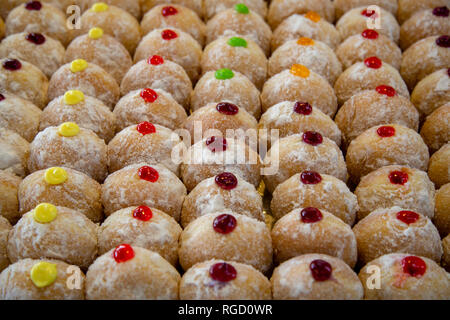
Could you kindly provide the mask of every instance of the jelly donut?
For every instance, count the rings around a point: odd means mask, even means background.
[[[410,99],[408,88],[398,70],[381,60],[377,57],[373,56],[365,59],[363,62],[358,62],[347,69],[339,76],[335,83],[334,88],[340,106],[354,95],[364,90],[368,90],[375,89],[379,86],[383,85],[392,87],[398,94]]]
[[[405,253],[391,253],[378,258],[368,263],[359,273],[359,277],[364,288],[365,296],[365,300],[446,300],[450,295],[450,285],[448,279],[448,274],[434,261],[424,257],[415,256]],[[374,281],[373,277],[375,269],[377,273],[379,281]]]
[[[111,173],[123,168],[129,165],[138,163],[157,164],[163,165],[178,176],[179,174],[179,164],[173,162],[171,157],[172,149],[182,142],[180,137],[173,131],[165,127],[145,121],[135,125],[129,126],[118,133],[108,144],[108,166]]]
[[[239,72],[234,71],[230,69],[225,68],[206,72],[198,81],[191,95],[190,102],[191,109],[195,111],[200,108],[211,102],[215,102],[226,101],[235,104],[252,115],[257,119],[259,119],[261,112],[260,92],[250,80]]]
[[[46,203],[41,203],[32,210],[24,214],[11,231],[8,238],[8,255],[11,262],[14,263],[22,259],[28,258],[37,259],[41,258],[58,259],[85,269],[93,262],[97,254],[97,225],[87,218],[86,216],[75,210]]]
[[[6,34],[10,35],[23,32],[30,33],[40,33],[59,41],[65,46],[71,41],[74,35],[73,31],[69,30],[66,21],[66,16],[64,12],[52,5],[38,1],[30,1],[17,7],[10,12],[5,22],[6,28]]]
[[[450,157],[450,143],[443,146],[431,156],[428,169],[428,174],[430,178],[435,184],[437,188],[449,182],[450,182],[450,173],[449,169]]]
[[[260,272],[250,265],[231,261],[226,261],[215,259],[198,263],[186,271],[181,279],[180,286],[180,299],[185,300],[272,300],[271,285],[268,279]]]
[[[397,18],[400,24],[402,24],[407,20],[415,13],[425,9],[429,9],[448,5],[448,0],[398,0],[398,5]]]
[[[307,102],[298,101],[296,102],[285,101],[277,104],[268,109],[262,116],[259,122],[258,128],[261,142],[266,142],[268,147],[279,138],[281,138],[307,131],[315,131],[332,140],[340,147],[341,141],[341,133],[339,129],[332,119],[317,108],[313,107]],[[273,133],[272,130],[276,130],[276,137]],[[263,131],[265,129],[267,133]]]
[[[9,259],[7,253],[7,242],[8,235],[12,227],[11,225],[5,217],[1,216],[0,217],[0,272],[3,270],[10,264]]]
[[[97,27],[102,29],[107,34],[111,35],[124,45],[125,48],[132,54],[133,54],[141,38],[139,23],[134,16],[122,9],[113,5],[108,5],[102,2],[99,2],[92,5],[90,9],[85,11],[81,17],[81,29],[78,33],[79,35],[88,33],[91,28]]]
[[[348,148],[346,156],[346,161],[349,173],[353,181],[357,183],[360,178],[368,173],[384,166],[396,164],[418,169],[423,170],[427,169],[429,158],[428,148],[418,133],[410,128],[395,124],[379,125],[366,130],[351,142]]]
[[[444,252],[441,264],[448,272],[450,269],[450,235],[449,235],[443,239],[442,242]]]
[[[268,272],[272,265],[272,247],[270,231],[265,223],[249,217],[235,213],[229,210],[223,210],[219,212],[207,214],[200,217],[188,224],[181,234],[179,242],[179,256],[181,267],[186,271],[197,263],[213,259],[221,259],[234,261],[250,265],[263,273]]]
[[[104,0],[101,2],[103,2],[109,5],[115,6],[129,13],[137,19],[140,20],[141,16],[140,0]],[[95,0],[86,0],[88,6],[90,7],[99,1]]]
[[[403,51],[416,42],[427,37],[444,34],[450,34],[450,21],[449,17],[450,11],[447,6],[443,6],[417,12],[401,25],[400,32],[400,45]]]
[[[94,222],[100,222],[103,218],[101,198],[101,185],[96,181],[85,174],[69,168],[57,167],[52,167],[47,169],[37,171],[27,176],[21,183],[18,190],[18,195],[20,207],[20,214],[24,214],[32,210],[41,203],[48,203],[78,211]]]
[[[411,95],[411,101],[416,107],[422,116],[422,120],[429,115],[439,107],[450,102],[450,76],[449,69],[440,69],[427,76],[417,83]]]
[[[121,95],[124,96],[131,91],[145,88],[160,89],[171,94],[174,99],[180,104],[187,109],[189,108],[189,99],[192,89],[192,83],[186,71],[179,65],[171,61],[165,60],[160,56],[156,55],[150,57],[147,61],[140,61],[130,68],[124,77],[121,83]],[[145,95],[150,103],[154,101],[154,94],[146,94]]]
[[[252,40],[259,45],[266,55],[269,56],[270,52],[270,47],[272,32],[270,28],[261,16],[255,12],[250,10],[245,4],[240,3],[231,8],[220,12],[211,19],[208,22],[206,26],[206,43],[210,43],[220,37],[233,35],[238,36],[243,36]]]
[[[335,120],[343,135],[344,145],[346,147],[357,137],[366,130],[376,125],[393,123],[402,125],[417,131],[419,127],[419,113],[409,99],[403,96],[397,94],[395,89],[386,85],[381,85],[372,90],[364,90],[354,95],[343,104],[336,115]]]
[[[450,35],[442,35],[440,36],[433,36],[422,39],[410,46],[407,50],[403,52],[402,61],[400,71],[403,78],[411,91],[414,88],[418,82],[439,69],[446,68],[450,65]]]
[[[331,23],[333,22],[335,18],[334,5],[330,1],[324,0],[272,0],[270,4],[268,13],[267,18],[269,25],[274,29],[284,20],[293,14],[303,14],[308,12],[312,10],[325,19]]]
[[[360,182],[354,191],[358,199],[359,208],[358,215],[359,220],[364,218],[371,212],[381,208],[387,208],[397,206],[418,212],[427,217],[432,218],[434,214],[434,200],[435,190],[433,184],[428,177],[426,172],[400,165],[392,165],[382,167],[362,177]]]
[[[356,273],[342,260],[325,254],[307,254],[292,258],[284,262],[275,269],[271,278],[273,294],[273,298],[277,300],[361,300],[363,297],[363,288]]]
[[[196,13],[201,19],[203,16],[203,1],[201,0],[140,0],[141,6],[141,10],[143,13],[147,13],[149,11],[154,7],[158,5],[164,4],[165,5],[169,4],[173,4],[186,7],[196,12]]]
[[[94,27],[89,30],[88,34],[82,35],[74,39],[67,48],[64,59],[66,63],[68,63],[79,58],[82,58],[88,62],[92,63],[99,66],[109,73],[115,79],[118,84],[120,84],[127,71],[130,69],[133,63],[130,55],[126,48],[117,40],[113,37],[104,33],[102,28]]]
[[[233,8],[234,6],[243,4],[249,9],[260,15],[262,18],[266,18],[267,14],[267,5],[266,1],[262,0],[209,0],[204,2],[204,16],[207,21],[212,18],[221,11],[225,11],[226,9]]]
[[[14,224],[20,217],[19,211],[18,190],[22,179],[15,175],[11,173],[4,170],[0,170],[0,193],[2,194],[2,198],[0,200],[0,216],[6,218],[9,222]]]
[[[47,95],[49,86],[49,82],[44,73],[35,66],[23,60],[5,58],[0,60],[1,67],[0,70],[0,91],[4,93],[8,93],[16,95],[21,98],[28,100],[40,108],[43,109],[47,103]]]
[[[334,25],[322,18],[316,12],[311,11],[303,15],[294,14],[287,18],[274,30],[271,43],[272,52],[284,43],[290,40],[296,40],[302,37],[306,37],[326,43],[330,48],[334,49],[338,46],[341,40],[339,32],[336,29]]]
[[[344,182],[332,176],[324,174],[320,174],[315,171],[304,171],[294,175],[281,184],[279,184],[273,193],[270,207],[273,215],[277,220],[297,208],[316,207],[328,211],[348,224],[353,226],[358,208],[358,204],[356,196],[351,192]]]
[[[251,148],[242,139],[225,138],[213,135],[195,143],[183,155],[181,167],[181,176],[184,183],[189,191],[202,181],[223,172],[230,172],[242,178],[256,187],[259,186],[261,179],[261,160],[256,151]]]
[[[78,266],[68,264],[62,261],[42,259],[44,260],[23,259],[11,265],[0,274],[0,300],[84,300],[85,276]],[[72,278],[76,275],[76,279]]]
[[[200,66],[202,54],[202,49],[198,42],[189,34],[178,29],[171,28],[169,29],[156,29],[148,33],[141,41],[136,49],[134,60],[135,63],[148,58],[150,56],[155,55],[159,55],[165,59],[176,63],[183,67],[193,83],[195,83],[201,74]]]
[[[297,64],[303,65],[325,78],[330,84],[334,84],[337,78],[342,72],[342,66],[332,49],[322,42],[309,38],[303,37],[296,40],[292,40],[285,43],[273,52],[268,63],[268,76],[270,77],[283,71],[283,70],[290,69],[292,65]]]
[[[69,90],[62,96],[58,97],[51,101],[43,111],[41,115],[39,128],[41,131],[52,126],[58,126],[65,122],[75,122],[81,127],[92,130],[100,138],[107,142],[114,137],[115,130],[116,118],[107,106],[101,101],[96,98],[84,95],[82,91],[76,90]]]
[[[32,141],[37,133],[39,128],[39,123],[42,112],[39,108],[29,101],[14,95],[6,94],[0,94],[0,127],[13,131],[19,134],[28,141]]]
[[[283,101],[305,101],[316,107],[328,116],[333,117],[338,107],[336,96],[332,87],[325,78],[314,72],[309,70],[305,65],[295,64],[289,70],[285,70],[271,77],[264,85],[261,95],[262,110],[265,112],[271,107]]]
[[[358,251],[358,261],[362,266],[379,257],[389,253],[402,252],[426,257],[439,263],[443,252],[439,232],[433,224],[430,219],[419,213],[396,206],[395,207],[378,209],[372,212],[356,224],[353,229],[357,241]]]
[[[63,46],[60,42],[40,33],[33,33],[21,32],[23,33],[14,34],[9,36],[0,43],[0,57],[14,58],[28,62],[36,66],[49,78],[63,63],[65,50]]]
[[[378,57],[383,61],[389,64],[395,68],[400,69],[402,56],[402,52],[395,42],[386,36],[372,29],[366,29],[359,34],[352,35],[343,41],[336,50],[336,55],[342,63],[345,70],[357,62],[363,61],[367,58],[374,56]]]
[[[348,177],[345,161],[341,151],[335,142],[315,131],[305,131],[304,133],[296,134],[286,137],[280,139],[274,143],[264,159],[264,165],[267,172],[264,176],[264,181],[268,191],[272,193],[277,186],[295,174],[307,170],[313,170],[334,176],[342,181],[346,182]],[[273,167],[279,168],[276,173],[270,172]]]
[[[335,0],[334,3],[336,19],[338,19],[347,12],[354,8],[362,6],[378,6],[389,12],[394,16],[397,12],[398,6],[397,1],[387,0]]]
[[[0,128],[0,154],[2,155],[0,158],[0,170],[5,170],[5,171],[22,177],[26,176],[27,172],[27,163],[30,151],[30,145],[27,141],[14,131],[4,128]]]
[[[109,175],[102,186],[102,198],[105,216],[108,216],[122,208],[126,208],[131,206],[144,205],[163,211],[172,217],[177,221],[179,220],[183,201],[186,196],[186,188],[174,173],[162,165],[154,165],[150,166],[143,163],[138,164],[133,164],[121,169],[110,175]]]
[[[447,183],[440,188],[436,193],[435,200],[435,207],[434,218],[433,220],[441,235],[443,237],[447,236],[450,232],[450,213],[448,209],[450,206],[450,183]]]
[[[178,271],[168,262],[157,253],[143,248],[126,244],[122,244],[107,252],[98,258],[89,268],[86,275],[86,299],[91,300],[154,300],[158,299],[165,300],[173,300],[178,299],[178,289],[180,278]]]
[[[145,14],[141,22],[141,31],[144,36],[155,29],[166,28],[175,28],[183,31],[189,34],[203,47],[205,40],[205,25],[203,22],[194,11],[184,6],[175,4],[169,5],[162,4],[154,7]]]
[[[135,90],[130,92],[120,99],[114,110],[114,114],[116,118],[117,131],[124,129],[128,126],[146,121],[166,127],[172,130],[179,129],[187,117],[185,109],[175,101],[171,94],[163,90],[159,89],[152,90],[149,87],[141,90]]]
[[[69,63],[63,65],[54,73],[49,82],[48,97],[51,100],[63,95],[69,90],[77,90],[81,91],[85,94],[96,98],[102,101],[112,110],[115,104],[119,100],[120,94],[120,89],[114,78],[102,68],[83,59],[76,59]]]
[[[426,120],[421,129],[420,133],[422,137],[432,153],[440,149],[444,145],[450,141],[450,101],[448,103],[438,108],[426,118]]]
[[[177,249],[179,236],[182,230],[178,223],[171,217],[165,213],[157,209],[144,206],[137,207],[131,207],[119,210],[110,215],[102,224],[99,229],[98,234],[99,254],[101,255],[123,243],[127,243],[133,246],[137,246],[143,248],[156,252],[173,265],[177,265],[178,257]]]
[[[213,213],[229,209],[236,213],[254,218],[261,221],[264,221],[262,196],[257,191],[255,187],[240,177],[230,172],[222,172],[213,177],[208,178],[200,182],[187,196],[183,204],[181,215],[181,224],[184,228],[191,222],[197,218],[206,214]]]
[[[252,40],[247,37],[222,37],[213,41],[206,46],[203,53],[201,61],[201,66],[204,75],[208,71],[224,68],[228,68],[241,73],[251,80],[259,90],[261,89],[266,79],[267,73],[267,59],[261,48]]]

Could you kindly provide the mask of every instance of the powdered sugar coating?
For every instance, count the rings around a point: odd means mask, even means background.
[[[7,253],[7,240],[9,232],[12,228],[11,224],[8,221],[5,217],[1,216],[0,217],[0,271],[2,271],[10,264]]]
[[[204,2],[204,16],[206,20],[213,18],[216,14],[220,12],[233,7],[237,4],[242,3],[246,5],[250,10],[255,12],[259,14],[263,18],[265,18],[267,14],[267,5],[266,1],[262,0],[209,0]]]
[[[429,147],[431,152],[434,152],[438,150],[444,145],[450,141],[450,102],[435,110],[434,112],[427,117],[425,122],[422,127],[420,133],[425,142]]]
[[[203,17],[203,1],[201,0],[141,0],[140,3],[142,12],[145,13],[149,11],[149,10],[157,5],[165,4],[164,5],[170,4],[174,4],[186,7],[191,9],[195,11],[197,15],[201,18]]]
[[[367,5],[365,6],[375,5],[380,7],[388,11],[394,15],[397,13],[397,7],[398,9],[397,1],[385,0],[335,0],[334,3],[335,11],[336,15],[336,19],[339,19],[345,13],[353,8],[362,6]]]
[[[400,24],[401,24],[411,17],[415,13],[425,9],[429,9],[441,6],[449,6],[448,0],[398,0],[398,6],[397,17]]]
[[[11,223],[15,223],[20,217],[19,210],[18,193],[18,189],[22,179],[15,175],[5,170],[0,170],[0,194],[2,194],[2,198],[0,198],[0,215],[6,218]]]
[[[0,162],[0,169],[5,171],[9,173],[15,174],[21,177],[24,177],[28,171],[27,168],[27,161],[29,156],[30,150],[30,144],[24,139],[19,135],[13,131],[4,128],[0,128],[0,149],[1,153]]]
[[[445,184],[450,182],[450,168],[448,164],[450,160],[450,143],[443,146],[431,156],[428,169],[428,174],[430,178],[435,184],[437,188]]]
[[[133,15],[135,18],[139,20],[141,16],[140,0],[104,0],[104,4],[105,3],[109,5],[113,5],[122,9]],[[91,6],[99,1],[97,0],[84,0],[86,1],[86,5]]]

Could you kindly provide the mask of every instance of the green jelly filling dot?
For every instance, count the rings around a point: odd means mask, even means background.
[[[234,77],[234,74],[232,70],[225,68],[224,69],[220,69],[215,72],[215,78],[220,80],[224,80],[231,79]]]
[[[231,46],[234,47],[247,47],[247,41],[245,39],[238,37],[233,37],[229,39],[227,43]]]
[[[235,6],[235,10],[239,13],[244,14],[249,14],[249,10],[247,6],[245,4],[241,3],[240,4],[236,4]]]

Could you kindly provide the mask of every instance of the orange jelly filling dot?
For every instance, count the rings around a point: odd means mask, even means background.
[[[309,11],[309,12],[305,14],[305,17],[309,19],[314,22],[316,22],[320,21],[321,18],[319,14],[313,11]]]
[[[290,70],[291,74],[292,74],[299,77],[306,78],[310,75],[310,71],[309,70],[306,66],[298,64],[293,64]]]
[[[298,39],[297,44],[302,45],[308,46],[310,45],[314,45],[314,40],[311,39],[306,37],[302,37]]]

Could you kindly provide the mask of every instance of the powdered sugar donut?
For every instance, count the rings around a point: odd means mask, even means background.
[[[11,173],[4,170],[0,170],[0,190],[2,197],[0,200],[0,216],[4,217],[11,223],[15,223],[20,217],[19,210],[18,193],[18,189],[22,179],[15,175]]]
[[[183,269],[187,270],[197,263],[213,259],[219,259],[230,260],[251,265],[262,273],[268,272],[272,265],[272,244],[269,230],[265,223],[249,217],[235,213],[229,210],[224,210],[219,213],[213,213],[204,215],[194,220],[184,229],[180,237],[179,248],[179,255],[180,263]]]
[[[196,13],[201,19],[203,16],[203,1],[201,0],[140,0],[142,13],[145,13],[155,6],[162,4],[174,4],[186,7],[196,12]]]
[[[27,161],[29,156],[30,150],[30,144],[23,138],[18,134],[11,130],[3,128],[0,128],[0,149],[1,153],[0,162],[0,170],[5,170],[5,171],[22,177],[26,176],[27,172]]]
[[[145,121],[138,124],[127,127],[121,131],[112,139],[108,145],[108,164],[110,172],[114,172],[129,165],[137,163],[160,164],[166,167],[178,176],[179,174],[179,164],[173,162],[171,157],[172,149],[182,142],[180,137],[173,131],[165,127]]]
[[[294,175],[282,183],[278,185],[273,194],[270,206],[272,214],[278,219],[298,208],[315,207],[323,209],[331,213],[342,220],[349,225],[353,225],[358,207],[357,197],[351,192],[344,182],[332,176],[325,174],[320,174],[315,171],[304,171]]]
[[[122,244],[99,257],[90,267],[86,275],[86,299],[91,300],[153,300],[157,299],[168,300],[173,300],[178,299],[178,288],[180,276],[177,270],[157,253],[143,248],[126,244]]]
[[[175,101],[171,94],[161,89],[154,89],[146,88],[141,90],[135,90],[130,92],[120,99],[114,110],[114,114],[117,120],[117,130],[121,130],[131,125],[146,121],[166,127],[172,130],[179,128],[187,117],[185,109]],[[187,81],[189,79],[186,74]]]
[[[374,56],[378,57],[383,61],[389,64],[395,68],[400,69],[402,57],[402,52],[395,42],[386,36],[373,29],[366,29],[359,34],[352,35],[340,44],[336,51],[337,56],[343,65],[344,69],[347,69],[357,62],[363,61],[367,58]]]
[[[429,9],[442,6],[448,5],[448,0],[398,0],[398,6],[397,17],[400,24],[401,24],[411,17],[415,13],[425,9]]]
[[[189,106],[189,99],[192,89],[192,84],[186,71],[179,65],[171,61],[166,61],[160,56],[155,55],[151,57],[146,61],[141,61],[135,64],[126,74],[121,83],[121,94],[124,96],[131,91],[145,88],[160,89],[170,93],[175,100],[187,109]],[[152,99],[147,99],[151,101]]]
[[[442,265],[448,272],[450,269],[450,235],[449,235],[443,239],[442,242],[444,252],[442,260]]]
[[[122,9],[126,11],[132,15],[137,19],[139,20],[141,17],[141,15],[140,0],[103,0],[102,2],[106,3],[106,4],[115,6]],[[96,0],[86,0],[87,2],[87,6],[91,7],[93,5],[99,1]]]
[[[18,195],[20,207],[20,214],[24,214],[32,210],[41,203],[50,203],[54,205],[64,207],[78,211],[94,222],[100,222],[103,218],[101,198],[101,185],[96,181],[85,174],[69,168],[55,167],[37,171],[27,176],[21,183],[18,190]]]
[[[332,175],[345,182],[348,178],[346,165],[341,151],[337,145],[331,140],[314,131],[307,131],[301,134],[296,134],[286,137],[280,139],[274,143],[264,159],[264,164],[266,172],[264,179],[265,184],[269,192],[273,192],[277,186],[295,174],[307,170],[314,170],[323,173]],[[279,168],[274,174],[270,168]]]
[[[397,1],[385,0],[335,0],[334,3],[336,19],[338,19],[344,14],[352,9],[356,7],[365,6],[375,5],[380,7],[388,11],[394,16],[397,12],[397,7],[398,9]]]
[[[436,187],[439,187],[449,182],[450,182],[450,172],[449,168],[450,154],[450,143],[448,143],[442,147],[431,156],[428,169],[428,174],[431,180],[435,183]]]
[[[91,1],[89,0],[43,0],[42,2],[50,4],[60,9],[61,11],[66,12],[67,8],[72,5],[75,5],[80,7],[81,11],[82,12],[88,8],[88,1]],[[27,2],[27,0],[6,0],[10,2],[13,1],[18,1]],[[106,0],[109,1],[111,0]]]
[[[21,218],[11,231],[8,238],[8,257],[12,263],[16,262],[21,259],[29,258],[36,259],[42,258],[59,259],[78,266],[82,268],[87,268],[94,260],[97,254],[97,225],[95,224],[84,215],[77,211],[67,208],[46,203],[42,203],[29,212],[25,214]]]
[[[325,254],[305,254],[291,259],[284,262],[274,270],[271,280],[273,292],[273,298],[277,300],[359,300],[363,298],[363,288],[355,272],[342,260]]]
[[[120,209],[138,205],[145,205],[162,211],[179,221],[182,204],[186,195],[186,188],[174,173],[162,165],[148,165],[141,163],[139,164],[133,164],[121,169],[110,175],[109,175],[102,186],[102,198],[105,216],[107,216]]]
[[[269,60],[268,69],[268,75],[270,77],[287,69],[290,69],[293,64],[300,64],[305,66],[327,79],[329,83],[333,85],[335,81],[342,71],[342,66],[332,49],[330,49],[325,43],[315,40],[303,37],[297,40],[292,40],[285,43],[272,53],[272,55]]]
[[[107,148],[105,142],[89,129],[81,128],[76,124],[72,122],[66,122],[57,127],[49,127],[39,133],[30,145],[30,156],[28,160],[28,169],[32,172],[54,166],[64,166],[84,173],[98,181],[103,181],[107,175]]]
[[[17,59],[26,61],[36,66],[49,78],[63,63],[64,54],[65,50],[62,44],[58,41],[39,33],[33,33],[21,32],[23,33],[14,34],[9,36],[0,43],[0,57],[16,58]]]
[[[448,279],[448,274],[434,261],[427,258],[401,253],[393,253],[385,255],[370,262],[359,272],[359,277],[364,287],[365,295],[365,299],[370,300],[440,300],[448,299],[450,292],[450,285]],[[380,278],[379,289],[373,290],[373,280],[368,278],[374,274],[373,267],[379,269]]]
[[[10,264],[7,253],[7,241],[8,235],[12,227],[8,220],[2,216],[0,216],[0,272],[4,269]]]
[[[428,148],[418,133],[413,130],[403,126],[395,124],[390,124],[373,127],[365,131],[351,142],[347,151],[346,160],[349,173],[354,182],[358,182],[360,178],[368,173],[384,166],[395,164],[403,165],[422,170],[426,170],[429,160]]]
[[[447,183],[440,188],[436,193],[435,200],[435,212],[433,220],[440,233],[443,238],[450,233],[450,214],[448,210],[450,203],[450,183]]]
[[[99,229],[98,235],[99,239],[99,254],[103,254],[113,248],[123,243],[127,243],[133,246],[138,246],[156,252],[173,265],[177,265],[178,255],[177,249],[178,245],[178,239],[182,229],[174,219],[165,213],[157,209],[143,206],[131,207],[119,210],[110,215],[102,224]]]
[[[398,165],[391,165],[383,167],[371,172],[363,177],[355,190],[355,194],[358,198],[359,209],[358,214],[358,220],[363,219],[371,212],[381,208],[387,208],[397,206],[418,212],[427,217],[432,218],[434,214],[434,200],[435,190],[433,184],[430,180],[425,172],[404,166]]]
[[[49,86],[49,81],[43,72],[33,65],[23,60],[5,58],[0,60],[1,67],[0,72],[0,91],[16,95],[26,100],[30,101],[43,110],[47,102],[47,93]]]
[[[434,111],[427,117],[425,122],[422,127],[420,133],[422,137],[432,153],[440,149],[445,144],[450,141],[450,102],[440,107]]]
[[[204,2],[204,16],[206,20],[210,19],[220,12],[233,7],[238,4],[243,4],[247,6],[251,10],[259,14],[262,18],[266,18],[267,12],[267,5],[266,1],[262,0],[211,0]]]
[[[326,79],[302,65],[294,64],[290,70],[285,70],[271,77],[264,85],[261,95],[262,110],[265,112],[271,107],[283,101],[305,101],[316,107],[328,116],[333,117],[337,109],[337,99],[333,89]]]
[[[0,127],[13,131],[19,134],[28,141],[32,141],[37,133],[38,131],[40,118],[42,113],[39,108],[29,101],[21,98],[17,96],[4,93],[6,94],[0,94]]]
[[[266,79],[267,73],[267,59],[261,48],[252,40],[247,37],[224,37],[217,39],[206,46],[202,55],[201,64],[203,74],[208,71],[215,70],[222,68],[228,68],[240,72],[252,81],[258,89],[261,89]]]
[[[197,218],[206,214],[213,213],[229,209],[236,213],[248,216],[264,222],[262,197],[257,191],[255,187],[240,177],[230,172],[223,172],[215,176],[208,178],[199,183],[188,195],[184,201],[181,216],[181,223],[184,228],[191,222]]]

